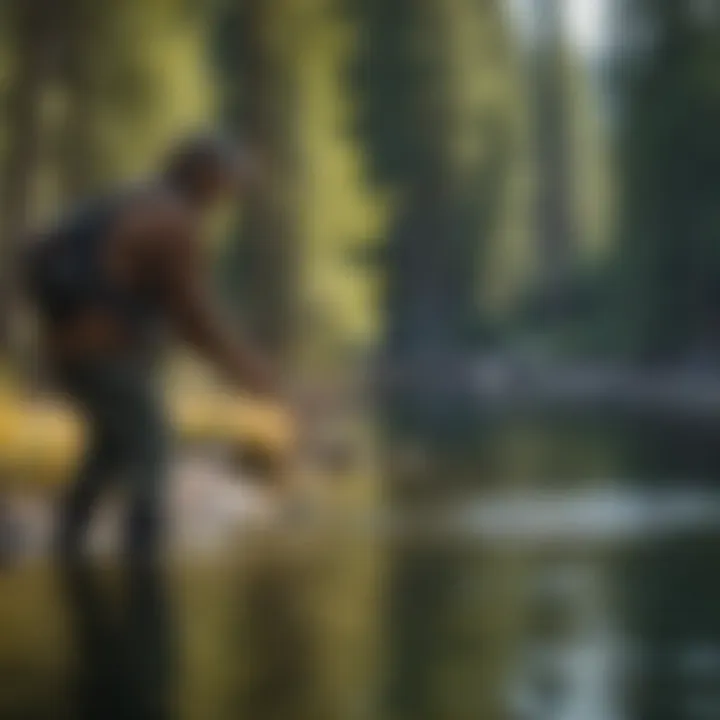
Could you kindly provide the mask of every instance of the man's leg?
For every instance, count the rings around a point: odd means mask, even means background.
[[[126,542],[129,553],[137,558],[153,554],[158,548],[163,527],[162,520],[167,469],[167,425],[152,371],[130,361],[114,361],[88,369],[70,389],[77,402],[85,409],[91,428],[92,441],[84,462],[63,504],[61,519],[61,543],[64,548],[77,549],[99,498],[111,481],[120,474],[129,491],[131,507],[129,513]]]
[[[112,422],[112,414],[107,411],[113,401],[112,383],[99,368],[88,368],[76,372],[66,378],[66,387],[72,399],[85,416],[89,440],[81,463],[67,490],[61,499],[59,511],[57,543],[59,552],[65,555],[77,554],[81,549],[94,511],[101,496],[121,469],[123,459],[121,446]]]
[[[106,429],[101,427],[91,430],[91,440],[80,467],[68,490],[61,501],[58,534],[58,549],[62,555],[73,555],[80,551],[94,512],[100,498],[120,469],[122,459],[117,446]]]
[[[129,495],[129,505],[125,540],[127,553],[132,560],[153,559],[161,548],[165,527],[165,502],[167,490],[168,460],[168,424],[158,390],[154,385],[152,373],[136,369],[129,373],[127,386],[123,396],[121,411],[123,418],[122,428],[123,472]]]

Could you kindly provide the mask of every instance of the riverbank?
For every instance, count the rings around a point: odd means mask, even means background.
[[[400,368],[388,373],[376,384],[411,395],[414,391],[441,403],[443,398],[460,397],[465,404],[474,403],[483,410],[522,411],[582,410],[586,409],[675,415],[679,417],[720,419],[720,372],[712,368],[681,367],[663,370],[639,369],[624,365],[598,362],[532,362],[499,356],[489,356],[450,366],[437,366],[426,368]]]

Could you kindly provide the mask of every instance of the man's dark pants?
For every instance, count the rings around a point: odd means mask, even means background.
[[[156,372],[145,362],[120,357],[73,364],[60,370],[60,380],[65,390],[85,418],[87,430],[87,443],[82,461],[61,501],[58,534],[59,551],[65,555],[79,553],[94,511],[102,496],[116,483],[122,483],[127,491],[129,503],[125,536],[126,550],[132,559],[152,558],[160,548],[164,527],[164,509],[168,464],[168,425],[160,396]]]

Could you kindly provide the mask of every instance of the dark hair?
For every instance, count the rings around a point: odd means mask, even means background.
[[[170,180],[185,185],[192,185],[198,177],[209,170],[226,170],[231,173],[236,163],[238,149],[237,145],[233,140],[218,133],[203,133],[189,136],[177,144],[173,150],[169,153],[165,162],[164,173]]]

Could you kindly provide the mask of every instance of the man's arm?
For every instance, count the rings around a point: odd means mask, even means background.
[[[162,247],[161,271],[164,297],[170,317],[183,339],[219,368],[232,382],[259,394],[269,394],[275,392],[275,380],[267,365],[250,346],[236,339],[226,324],[221,321],[221,315],[207,286],[208,275],[199,243],[190,230],[177,225],[166,235]]]

